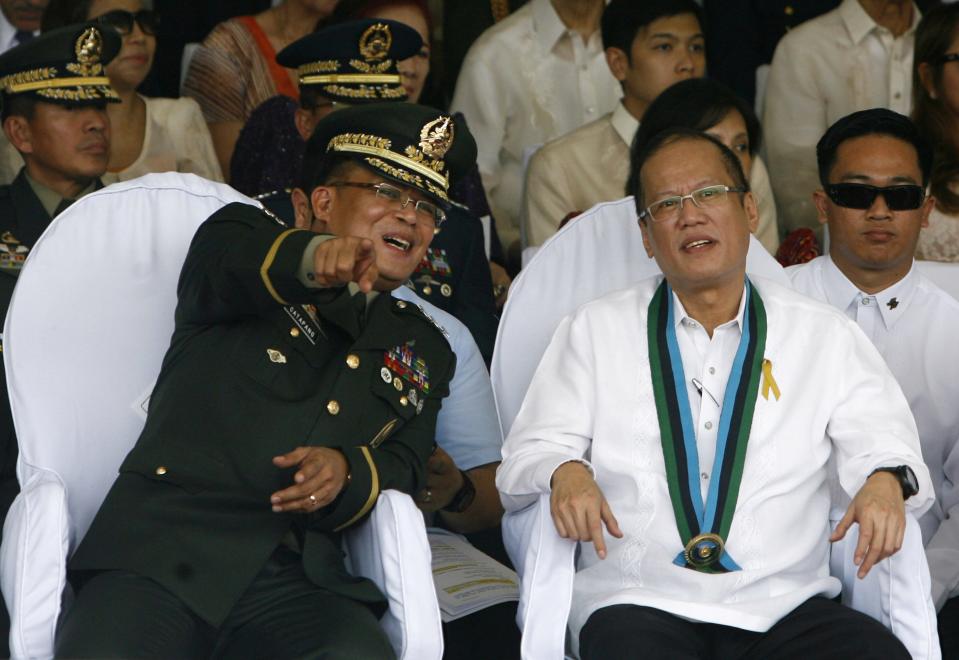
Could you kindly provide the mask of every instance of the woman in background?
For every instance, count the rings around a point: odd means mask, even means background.
[[[759,122],[749,105],[724,84],[706,77],[681,81],[668,88],[657,97],[643,115],[635,140],[637,144],[642,144],[664,129],[680,126],[702,131],[715,137],[737,155],[757,201],[759,213],[759,223],[754,235],[771,254],[775,254],[779,241],[776,208],[766,168],[757,153],[761,143],[761,130]],[[635,146],[631,152],[639,153]]]
[[[284,0],[276,6],[254,16],[242,16],[225,21],[213,29],[191,59],[183,86],[184,95],[194,98],[202,108],[222,171],[228,174],[236,141],[251,112],[268,99],[278,94],[297,99],[296,73],[285,69],[275,62],[276,53],[295,41],[313,31],[319,20],[329,15],[338,0]]]
[[[929,225],[920,232],[916,255],[918,259],[953,262],[959,262],[959,161],[959,29],[959,5],[949,4],[934,8],[924,15],[916,31],[913,84],[913,118],[920,132],[934,149],[934,160],[929,192],[936,198],[936,206],[929,217]]]
[[[212,142],[198,105],[191,99],[148,98],[136,92],[152,68],[156,47],[157,15],[144,8],[141,0],[52,0],[44,14],[42,27],[44,31],[92,19],[117,30],[122,38],[122,50],[106,68],[106,73],[122,102],[106,105],[111,124],[111,150],[108,171],[101,179],[106,184],[138,177],[146,173],[170,171],[190,172],[211,180],[223,181],[222,173],[214,152]]]

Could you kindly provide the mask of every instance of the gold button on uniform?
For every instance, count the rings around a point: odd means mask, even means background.
[[[405,309],[407,305],[407,303],[403,301],[399,300],[396,303],[396,307],[400,309]]]
[[[299,336],[300,335],[300,331],[298,328],[294,327],[290,329],[290,335],[295,338]]]
[[[155,471],[155,475],[161,476],[165,475],[167,472],[167,468],[163,466],[158,466]]]
[[[403,384],[400,378],[396,377],[395,379],[394,377],[393,384],[394,388],[398,391],[402,391],[403,389]]]
[[[340,409],[340,404],[335,400],[330,400],[327,405],[327,409],[328,413],[335,416],[339,413]]]
[[[400,404],[404,407],[408,405],[408,400],[406,396],[402,396],[399,400]]]
[[[787,5],[784,9],[784,13],[788,16],[792,16],[793,15],[795,11],[793,7],[791,5]]]
[[[347,366],[351,369],[357,369],[360,364],[360,359],[357,355],[353,354],[349,354],[346,358],[346,362]]]

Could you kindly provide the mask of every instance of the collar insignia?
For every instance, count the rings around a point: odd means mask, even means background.
[[[891,310],[895,309],[899,304],[899,301],[894,297],[887,302],[887,307]]]

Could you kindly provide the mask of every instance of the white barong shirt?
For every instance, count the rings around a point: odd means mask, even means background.
[[[569,624],[575,635],[595,610],[622,602],[652,607],[694,620],[764,632],[810,596],[838,594],[840,582],[829,574],[830,499],[826,463],[835,456],[842,488],[853,496],[876,467],[910,465],[918,478],[920,490],[906,505],[918,516],[931,505],[933,497],[929,474],[921,458],[916,427],[904,395],[879,354],[855,324],[833,309],[765,279],[751,278],[765,305],[769,327],[765,352],[781,395],[758,396],[735,515],[727,541],[728,552],[744,570],[711,576],[672,563],[682,548],[667,485],[647,349],[647,308],[662,275],[588,303],[561,322],[535,374],[522,407],[506,441],[497,483],[507,510],[522,508],[550,489],[551,474],[564,462],[583,459],[591,469],[625,535],[621,540],[606,534],[608,557],[601,561],[590,544],[581,544]],[[698,363],[695,328],[689,326],[686,339],[680,339],[686,378],[708,378],[710,366],[728,371],[737,342],[723,339],[729,332],[738,333],[738,318],[713,334],[720,352],[711,357],[708,344]],[[701,454],[704,442],[700,430],[710,418],[703,407],[696,425]],[[705,380],[706,389],[722,403],[721,384]]]

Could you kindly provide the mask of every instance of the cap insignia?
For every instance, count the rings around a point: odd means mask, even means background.
[[[448,116],[441,116],[423,126],[420,133],[420,140],[419,145],[420,149],[426,156],[434,158],[443,158],[452,145],[454,134],[452,118]]]
[[[101,74],[103,68],[100,62],[102,56],[103,44],[102,36],[97,28],[89,27],[78,38],[75,44],[76,63],[67,64],[66,68],[71,72],[80,76],[95,76]]]
[[[368,28],[360,37],[359,46],[359,51],[363,58],[370,62],[376,62],[387,57],[392,44],[392,36],[388,25],[380,23],[376,23]]]

